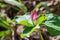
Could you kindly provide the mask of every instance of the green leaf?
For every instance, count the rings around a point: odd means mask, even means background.
[[[41,26],[37,25],[34,27],[26,27],[23,32],[24,33],[21,33],[20,37],[22,38],[26,37],[30,37],[31,35],[35,30],[41,28],[39,27]]]
[[[48,13],[50,14],[46,14],[47,18],[47,20],[49,20],[53,18],[54,16],[54,14],[52,13]]]
[[[12,31],[12,27],[10,26],[9,22],[6,21],[4,17],[2,17],[2,15],[0,15],[0,28],[3,28],[2,30],[0,30],[0,38],[1,36],[6,36],[6,35],[10,34],[11,31]],[[4,31],[1,31],[4,30]],[[6,28],[4,29],[4,28]],[[6,30],[5,30],[6,29]]]
[[[8,26],[9,26],[9,23],[8,22],[1,19],[0,18],[0,22]]]
[[[22,25],[31,27],[32,26],[33,28],[33,24],[29,23],[27,20],[23,20],[21,21],[17,24],[22,24]]]
[[[51,35],[60,35],[60,16],[58,16],[54,14],[50,13],[52,14],[47,14],[47,20],[42,24],[45,24],[48,31]]]
[[[27,27],[23,32],[24,35],[28,37],[29,37],[31,30],[32,32],[33,27]]]
[[[15,0],[4,0],[5,2],[10,4],[13,5],[17,6],[19,8],[25,13],[27,12],[27,8],[21,3],[20,3]]]
[[[4,28],[8,29],[8,28],[5,24],[1,23],[0,22],[0,27],[4,27]]]
[[[46,16],[43,14],[41,14],[37,20],[37,23],[40,24],[46,20]]]
[[[39,9],[42,5],[41,1],[38,5],[37,3],[37,6],[31,11],[33,12],[37,9]]]
[[[9,23],[10,22],[7,22],[4,18],[0,17],[0,27],[3,27],[7,29],[12,30],[12,28]]]
[[[0,3],[0,8],[5,8],[9,5],[6,4]]]
[[[38,9],[42,6],[44,6],[46,10],[50,13],[51,13],[51,11],[49,7],[47,6],[46,2],[41,2],[38,4],[37,5],[32,11],[33,12]]]
[[[44,6],[46,10],[50,13],[51,13],[51,11],[49,7],[47,6],[46,2],[42,2],[42,6]]]
[[[55,36],[60,35],[60,31],[57,30],[51,27],[47,27],[48,32],[53,36]]]
[[[59,24],[57,24],[58,22],[56,22],[56,24],[50,22],[45,22],[44,24],[46,25],[48,31],[51,35],[60,35],[60,25],[59,25],[60,23]],[[57,25],[56,24],[57,24]]]
[[[17,24],[21,24],[25,26],[31,27],[35,26],[34,25],[30,17],[30,15],[26,14],[22,16],[17,16],[14,18],[17,23]]]
[[[5,30],[7,31],[0,31],[0,37],[5,36],[10,34],[12,32],[9,30]]]
[[[47,20],[47,21],[52,22],[60,22],[60,16],[57,15],[52,13],[48,13],[50,14],[46,14]]]
[[[12,28],[9,23],[10,22],[8,22],[2,18],[0,18],[0,26],[5,28],[10,29]]]

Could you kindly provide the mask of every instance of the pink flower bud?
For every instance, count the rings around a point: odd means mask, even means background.
[[[31,11],[31,16],[32,20],[36,20],[38,17],[38,15],[36,11],[32,12]]]

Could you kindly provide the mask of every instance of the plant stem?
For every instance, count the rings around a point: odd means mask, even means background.
[[[42,37],[41,31],[42,30],[38,29],[40,39],[43,40],[44,40],[43,35]]]
[[[1,40],[4,40],[4,36],[3,37],[2,35]]]

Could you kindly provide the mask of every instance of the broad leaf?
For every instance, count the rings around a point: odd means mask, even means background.
[[[29,27],[25,28],[25,29],[21,35],[21,38],[24,38],[25,36],[28,37],[30,36],[30,32],[32,31],[33,27]],[[23,36],[22,37],[22,35],[23,35]]]
[[[46,16],[43,14],[42,14],[38,17],[37,22],[37,24],[40,24],[46,20]]]
[[[60,35],[60,24],[59,26],[60,23],[56,22],[56,24],[49,22],[45,22],[44,24],[46,25],[48,32],[52,35]],[[58,23],[58,24],[57,25],[57,23]]]
[[[15,22],[16,20],[17,24],[21,24],[25,26],[31,27],[32,26],[33,28],[34,24],[32,22],[30,15],[24,14],[26,15],[20,16],[16,16],[15,18]]]
[[[20,34],[21,38],[27,37],[30,37],[33,32],[37,29],[41,27],[38,25],[34,26],[36,27],[26,27],[22,34],[21,35]]]
[[[50,14],[46,14],[47,20],[47,21],[52,22],[60,22],[60,16],[57,15],[52,13],[48,13]]]
[[[52,14],[47,14],[47,21],[44,22],[46,23],[42,23],[46,25],[48,32],[52,35],[60,35],[60,16],[58,16],[54,14],[50,13]]]

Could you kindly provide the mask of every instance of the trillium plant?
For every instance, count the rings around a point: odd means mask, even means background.
[[[40,30],[41,25],[44,25],[49,33],[54,36],[59,35],[60,35],[60,16],[57,15],[51,12],[50,8],[47,6],[45,2],[41,2],[38,4],[36,6],[31,12],[27,12],[27,8],[23,5],[21,1],[19,2],[18,2],[14,0],[13,1],[11,0],[7,0],[9,1],[3,0],[7,3],[10,3],[8,4],[14,5],[21,9],[25,14],[23,15],[18,16],[18,15],[13,18],[15,19],[13,19],[16,24],[19,24],[25,26],[25,28],[21,34],[20,35],[21,38],[28,37],[30,37],[32,33],[36,30],[38,30],[38,31],[40,35],[39,35],[41,40],[44,40]],[[3,27],[9,29],[8,31],[3,31],[5,32],[4,33],[7,34],[6,32],[8,32],[9,35],[9,31],[11,32],[13,29],[14,28],[10,28],[12,27],[8,24],[10,23],[6,24],[8,22],[6,20],[1,20],[1,19],[0,17],[1,22],[0,23],[2,22],[3,23],[2,25],[0,24],[1,27],[3,25]],[[38,14],[37,9],[38,9],[42,6],[46,7],[44,8],[48,11],[47,15],[46,13],[40,14],[42,13]],[[0,36],[4,36],[5,35],[0,35]],[[12,1],[13,3],[14,4],[11,3]],[[0,32],[0,34],[1,34],[1,33]]]

